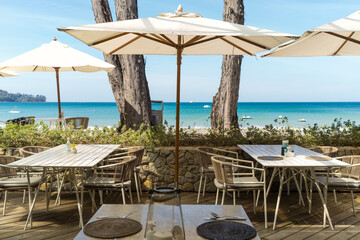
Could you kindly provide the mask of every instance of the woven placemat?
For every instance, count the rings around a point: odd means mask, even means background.
[[[323,161],[327,161],[332,160],[332,158],[323,156],[308,156],[304,158],[308,160]]]
[[[264,160],[282,160],[285,158],[278,156],[260,156],[256,158],[259,158],[257,159]]]
[[[203,223],[197,227],[197,234],[207,239],[220,240],[246,240],[254,238],[257,234],[256,230],[252,227],[248,225],[243,223],[233,222],[229,221],[215,220],[215,221]]]
[[[132,235],[140,231],[141,231],[142,227],[141,223],[135,220],[126,218],[107,218],[96,221],[92,222],[86,225],[83,230],[86,235],[97,238],[118,238]]]

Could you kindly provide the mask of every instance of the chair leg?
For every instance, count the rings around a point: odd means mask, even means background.
[[[140,199],[139,186],[138,179],[138,175],[136,171],[134,171],[134,176],[136,191],[137,195],[138,203],[140,203]]]
[[[130,185],[128,192],[129,190],[129,193],[130,203],[133,204],[132,194],[131,187]]]
[[[300,173],[299,184],[300,192],[302,192],[302,187],[303,183],[302,182],[302,177]],[[301,200],[299,195],[299,204],[298,202],[299,206],[301,204]]]
[[[334,201],[337,205],[337,198],[336,191],[337,190],[333,189],[334,199]]]
[[[92,213],[94,214],[95,211],[94,210],[95,201],[94,200],[93,195],[91,190],[88,190],[89,195],[92,203]]]
[[[125,194],[124,188],[121,188],[122,195],[123,205],[126,205]]]
[[[3,216],[5,216],[6,210],[6,205],[8,192],[9,191],[5,190],[4,197],[3,212]]]
[[[309,204],[309,212],[311,215],[312,206],[312,202],[313,188],[313,183],[314,182],[310,181],[310,185],[309,190],[310,194],[309,199],[310,199]]]
[[[201,173],[200,177],[200,181],[198,189],[197,203],[198,205],[200,197],[202,185],[203,174]]]
[[[266,188],[265,185],[263,190],[264,198],[264,205],[263,203],[264,208],[265,228],[268,228],[267,219],[267,199]]]
[[[26,196],[26,190],[24,190],[23,193],[23,197],[22,204],[25,204]]]
[[[354,198],[353,191],[350,191],[351,195],[352,201],[353,215],[356,216],[355,199],[354,201]]]
[[[215,205],[218,205],[218,200],[219,192],[219,188],[217,188],[216,195]]]
[[[139,189],[140,196],[142,196],[142,185],[140,176],[140,172],[137,173],[137,178]]]
[[[233,204],[235,207],[236,203],[236,191],[234,191],[233,194]]]
[[[290,175],[289,177],[290,173],[290,172],[289,168],[286,172],[286,176],[285,174],[287,182],[287,196],[290,196]]]
[[[38,193],[40,188],[40,184],[39,184],[35,191],[34,199],[29,210],[28,217],[26,221],[26,223],[24,229],[25,231],[30,220],[31,225],[30,223],[30,228],[32,228],[32,214],[36,201]]]
[[[103,205],[103,190],[99,190],[100,206],[101,205]]]
[[[256,213],[256,190],[253,190],[253,209],[255,215]]]
[[[221,205],[224,205],[225,194],[226,190],[224,189],[223,188],[222,198]]]
[[[207,176],[208,175],[205,175],[203,189],[203,197],[205,194],[206,186]]]

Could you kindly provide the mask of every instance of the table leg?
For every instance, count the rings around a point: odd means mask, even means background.
[[[275,176],[277,171],[280,169],[276,167],[277,168],[274,168],[273,172],[270,179],[268,187],[267,186],[266,197],[267,197],[269,193],[271,187]]]
[[[31,184],[30,180],[29,169],[27,168],[26,170],[28,183],[28,187],[29,203],[29,210],[28,219],[30,216],[30,228],[32,228],[32,216],[30,215],[30,211],[32,202],[31,189]],[[26,231],[27,224],[25,225],[25,229]]]
[[[64,172],[64,174],[58,189],[57,196],[55,202],[54,206],[55,205],[60,205],[61,203],[61,199],[60,197],[63,185],[64,185],[65,180],[67,171],[69,170],[67,169],[65,169]]]
[[[280,176],[279,174],[280,180],[279,191],[277,201],[275,212],[273,227],[273,230],[275,230],[276,226],[276,222],[279,208],[281,197],[282,190],[284,181],[284,177],[286,169],[284,168],[280,169],[279,168],[279,172]]]
[[[323,196],[322,191],[316,178],[315,172],[313,167],[312,169],[311,167],[311,175],[313,179],[313,181],[319,193],[320,198],[323,205],[324,211],[327,218],[329,222],[329,224],[332,230],[334,230],[334,228],[329,214],[325,200]]]
[[[77,185],[75,170],[73,168],[71,172],[72,173],[72,177],[71,178],[73,182],[75,188],[77,201],[78,208],[79,214],[79,227],[82,228],[84,227],[83,222],[82,210],[80,201],[78,188]]]
[[[294,181],[298,191],[300,200],[302,202],[303,206],[305,206],[304,199],[303,201],[302,193],[300,189],[300,187],[298,183],[297,179],[295,175],[294,169],[292,167],[291,172],[293,175]],[[301,175],[300,176],[301,178]]]

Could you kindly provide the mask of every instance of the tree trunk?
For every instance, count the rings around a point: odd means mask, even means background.
[[[117,68],[108,73],[109,82],[112,89],[113,93],[120,115],[120,121],[123,122],[123,118],[121,116],[124,112],[125,107],[123,93],[123,78],[122,67],[118,55],[109,55],[104,53],[104,58],[106,62],[112,64]],[[110,8],[107,0],[92,0],[92,6],[95,18],[96,23],[100,23],[111,22],[113,21]]]
[[[125,126],[128,128],[134,128],[136,129],[143,123],[150,125],[151,119],[151,103],[148,85],[145,73],[145,66],[143,58],[141,55],[134,56],[130,55],[110,55],[104,54],[105,61],[116,66],[116,67],[112,72],[108,73],[109,78],[109,82],[111,86],[120,115],[121,126]],[[112,22],[113,21],[110,8],[107,0],[92,0],[92,5],[96,23]],[[117,12],[129,13],[123,17],[121,20],[137,18],[137,0],[128,0],[129,4],[120,4],[118,0],[116,3]]]
[[[135,123],[137,127],[144,123],[150,126],[151,120],[151,102],[147,79],[145,72],[145,64],[143,55],[119,55],[120,61],[122,66],[124,90],[125,104],[125,110],[126,114],[124,117],[126,120],[126,127],[132,127]],[[116,14],[118,21],[138,18],[138,13],[137,0],[115,0]]]
[[[239,96],[240,73],[241,71],[242,56],[231,56],[227,55],[223,56],[222,71],[220,86],[218,92],[213,98],[213,103],[211,113],[211,126],[213,130],[219,129],[223,130],[233,128],[238,128],[237,104]],[[244,24],[244,9],[243,0],[224,0],[223,20],[227,22],[242,24]]]

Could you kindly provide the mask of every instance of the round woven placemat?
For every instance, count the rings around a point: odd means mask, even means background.
[[[304,158],[308,160],[323,161],[328,161],[333,159],[329,157],[317,156],[308,156]]]
[[[252,227],[248,225],[243,223],[233,222],[229,221],[215,220],[215,221],[203,223],[197,227],[197,234],[207,239],[218,240],[246,240],[254,238],[257,234],[256,230]]]
[[[141,223],[137,221],[132,219],[114,218],[107,218],[96,221],[92,222],[86,225],[83,230],[86,235],[97,238],[118,238],[132,235],[140,231],[141,231],[142,227]]]
[[[282,160],[285,158],[278,156],[260,156],[256,158],[259,158],[257,159],[264,160]]]

